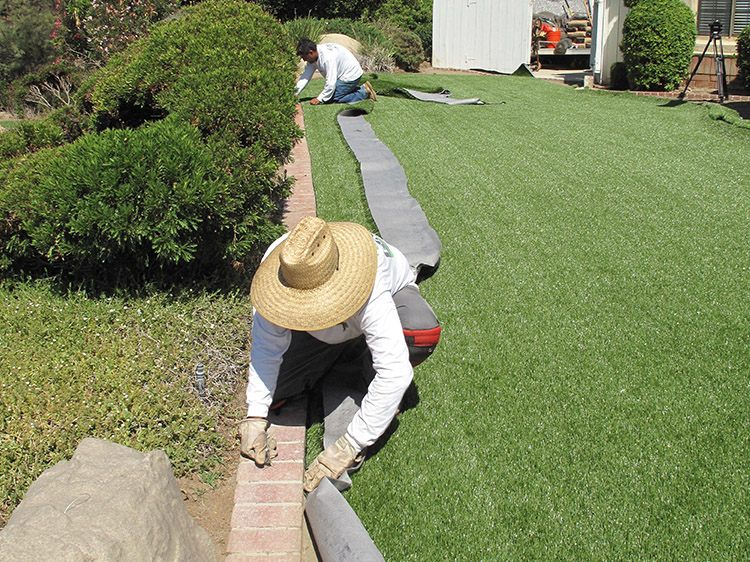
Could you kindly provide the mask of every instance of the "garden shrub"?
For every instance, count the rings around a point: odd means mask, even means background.
[[[619,61],[612,64],[610,68],[610,88],[614,90],[627,90],[629,86],[628,82],[626,65],[623,62]]]
[[[65,142],[65,135],[61,126],[50,119],[40,119],[36,120],[22,120],[13,128],[0,135],[0,159],[12,158],[28,152],[33,152],[41,148],[58,146]]]
[[[421,40],[414,32],[398,29],[390,35],[394,50],[393,56],[396,64],[399,68],[409,71],[417,71],[420,65],[425,59]]]
[[[629,84],[632,90],[675,90],[686,77],[694,49],[697,34],[694,14],[687,5],[679,0],[642,0],[628,13],[623,26],[623,38],[620,45],[628,73]]]
[[[65,61],[59,61],[41,67],[15,80],[9,85],[2,98],[6,107],[18,113],[22,113],[27,108],[45,110],[52,110],[71,105],[75,105],[75,93],[87,75],[86,71],[71,62]],[[41,96],[30,96],[32,89],[36,89]]]
[[[284,230],[278,222],[281,200],[289,193],[289,181],[278,174],[300,132],[295,124],[294,71],[297,62],[281,25],[254,4],[221,0],[184,9],[180,18],[159,24],[147,38],[141,39],[116,56],[80,90],[77,100],[91,112],[91,130],[101,133],[85,135],[51,159],[38,186],[21,185],[26,174],[18,173],[14,184],[21,194],[29,193],[29,214],[20,221],[33,247],[34,259],[46,259],[52,267],[79,271],[95,269],[111,272],[123,269],[135,274],[165,271],[178,265],[206,271],[256,260],[266,245]],[[87,131],[86,119],[76,120],[74,113],[56,113],[56,122]],[[18,210],[5,208],[5,216]]]
[[[309,39],[316,43],[320,42],[321,37],[326,33],[326,22],[322,19],[311,17],[303,17],[287,21],[283,25],[287,33],[292,44],[295,45],[302,39]]]
[[[2,209],[6,217],[14,211],[26,231],[6,233],[13,235],[5,243],[10,254],[20,259],[46,259],[54,268],[95,272],[118,263],[126,263],[131,273],[147,272],[152,268],[166,269],[189,263],[199,267],[226,253],[243,225],[253,225],[257,220],[252,212],[245,214],[245,193],[232,176],[214,166],[213,155],[196,128],[173,117],[133,130],[111,130],[83,136],[75,142],[62,147],[43,162],[37,160],[37,170],[27,169],[23,176],[34,173],[36,181],[14,186],[15,200],[7,193],[1,201],[14,204],[12,209]]]
[[[386,0],[373,12],[367,16],[376,21],[386,21],[401,29],[416,33],[419,37],[424,51],[431,54],[432,42],[432,14],[433,4],[432,0]]]
[[[50,2],[39,0],[28,0],[24,2],[9,2],[0,26],[0,83],[7,83],[20,76],[53,59],[55,55],[54,44],[51,36],[53,28],[54,16]]]
[[[736,45],[737,53],[737,63],[740,75],[744,82],[745,88],[750,89],[750,26],[748,26],[738,36]]]

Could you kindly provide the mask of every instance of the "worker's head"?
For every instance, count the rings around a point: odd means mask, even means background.
[[[372,292],[377,268],[377,249],[372,235],[362,226],[355,223],[327,223],[318,217],[304,217],[284,241],[275,248],[258,267],[251,286],[251,302],[262,316],[276,325],[293,330],[306,331],[325,329],[341,323],[359,310],[366,302]]]
[[[317,44],[309,39],[303,38],[297,43],[296,52],[301,59],[307,63],[316,63],[318,59]]]

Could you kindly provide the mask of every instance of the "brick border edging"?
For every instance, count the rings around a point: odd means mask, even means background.
[[[284,405],[278,414],[273,413],[268,417],[271,424],[267,433],[277,439],[278,456],[269,467],[258,468],[253,461],[241,457],[238,468],[230,532],[227,542],[225,562],[302,562],[303,538],[307,531],[304,516],[304,496],[302,486],[304,466],[307,408],[307,398],[301,398]],[[305,136],[293,148],[291,162],[285,166],[286,175],[296,178],[291,194],[284,204],[283,222],[289,231],[305,216],[316,215],[316,203],[312,182],[310,157]],[[302,108],[298,104],[295,122],[304,131]]]

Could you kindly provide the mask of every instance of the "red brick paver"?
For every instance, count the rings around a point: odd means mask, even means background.
[[[304,499],[302,484],[304,465],[307,400],[303,398],[285,404],[278,413],[271,412],[269,434],[277,439],[278,455],[268,467],[258,468],[253,461],[242,458],[238,469],[231,528],[227,544],[226,562],[303,562],[303,544],[307,531],[303,513]],[[302,138],[295,146],[292,153],[293,161],[285,167],[287,175],[295,178],[294,187],[284,206],[283,223],[290,230],[305,216],[317,214],[310,165],[310,159],[306,139]],[[303,110],[298,105],[296,123],[304,130]]]
[[[293,160],[285,167],[287,175],[295,178],[295,183],[290,196],[285,203],[284,207],[283,222],[290,231],[304,216],[316,216],[316,203],[312,180],[310,157],[306,140],[304,136],[295,146],[292,153]],[[301,106],[297,107],[296,124],[304,131],[304,121]]]

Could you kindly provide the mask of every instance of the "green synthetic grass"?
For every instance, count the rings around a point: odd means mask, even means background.
[[[583,91],[531,79],[500,76],[401,75],[387,78],[423,89],[448,88],[456,98],[477,97],[499,105],[453,107],[382,96],[366,119],[404,167],[412,192],[443,242],[441,268],[420,287],[443,324],[441,343],[432,358],[415,369],[420,404],[400,415],[393,436],[360,470],[346,495],[386,560],[747,560],[750,553],[750,130],[714,118],[706,107],[634,95]],[[342,107],[303,105],[319,215],[328,220],[354,220],[372,227],[356,162],[338,130],[335,115]]]

